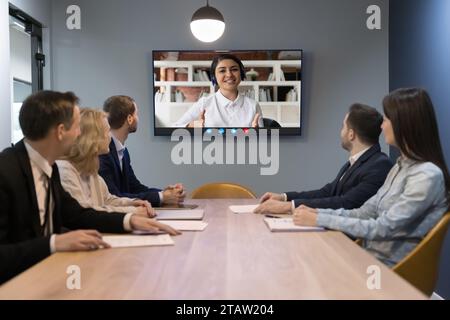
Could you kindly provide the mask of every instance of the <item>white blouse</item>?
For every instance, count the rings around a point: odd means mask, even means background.
[[[236,99],[237,100],[232,101],[227,98],[219,90],[213,95],[200,98],[174,125],[174,127],[185,127],[191,122],[198,119],[203,111],[206,110],[204,127],[219,128],[227,127],[236,128],[248,128],[252,126],[252,122],[256,114],[259,113],[260,117],[258,123],[259,127],[263,127],[263,117],[261,108],[256,101],[248,97],[239,94]]]
[[[137,208],[131,204],[136,199],[132,199],[124,197],[118,197],[109,193],[107,186],[102,177],[97,174],[82,177],[76,168],[69,161],[63,160],[58,160],[57,163],[60,174],[62,186],[73,198],[77,200],[82,207],[88,208],[92,208],[99,211],[129,213],[136,213]]]

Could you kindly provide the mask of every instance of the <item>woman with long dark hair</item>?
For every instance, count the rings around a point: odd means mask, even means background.
[[[437,223],[448,209],[449,205],[450,176],[443,156],[435,113],[430,97],[425,90],[416,88],[396,90],[384,98],[383,105],[385,115],[382,127],[386,143],[399,149],[401,154],[379,191],[360,208],[351,210],[314,209],[302,206],[294,211],[294,224],[310,226],[320,226],[341,231],[353,237],[363,239],[363,247],[384,263],[391,266],[397,263],[416,247],[416,246]]]

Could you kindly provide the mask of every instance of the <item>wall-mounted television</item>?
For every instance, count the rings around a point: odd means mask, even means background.
[[[253,129],[257,122],[256,129],[279,129],[279,135],[300,135],[302,122],[302,84],[303,50],[239,50],[165,51],[159,50],[153,51],[153,88],[154,132],[155,136],[170,135],[176,128],[188,128],[201,127],[205,130],[212,129]],[[212,61],[217,57],[221,57],[216,65],[215,72],[211,70]],[[234,60],[230,60],[228,54],[235,57],[242,62],[241,66]],[[237,89],[235,97],[232,91]]]

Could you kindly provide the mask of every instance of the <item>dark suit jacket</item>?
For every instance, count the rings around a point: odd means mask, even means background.
[[[0,284],[9,279],[50,255],[50,237],[42,236],[39,213],[34,181],[29,158],[23,140],[13,147],[6,149],[0,153]],[[57,164],[53,168],[51,183],[53,191],[54,203],[53,221],[54,233],[60,233],[62,228],[74,229],[95,229],[102,232],[111,233],[119,233],[124,232],[123,224],[124,214],[118,213],[99,213],[93,209],[83,208],[61,186]]]
[[[288,200],[294,200],[296,207],[302,204],[314,208],[328,208],[335,209],[342,208],[349,209],[358,208],[374,195],[383,184],[388,173],[392,167],[392,163],[387,155],[381,152],[379,144],[375,144],[368,150],[349,168],[350,165],[348,161],[340,170],[335,180],[318,190],[302,192],[286,192]],[[341,181],[340,179],[345,172]]]
[[[108,154],[100,156],[100,166],[99,173],[105,181],[108,187],[110,193],[120,197],[137,198],[149,201],[155,207],[160,206],[160,200],[159,195],[160,189],[150,188],[140,183],[140,182],[135,175],[131,165],[130,156],[127,149],[124,150],[124,156],[122,160],[123,170],[121,169],[114,141],[112,139],[109,148],[110,146],[110,151]]]

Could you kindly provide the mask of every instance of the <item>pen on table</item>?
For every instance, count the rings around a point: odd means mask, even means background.
[[[278,219],[281,217],[272,215],[266,214],[265,213],[265,217],[270,218],[274,218]]]

